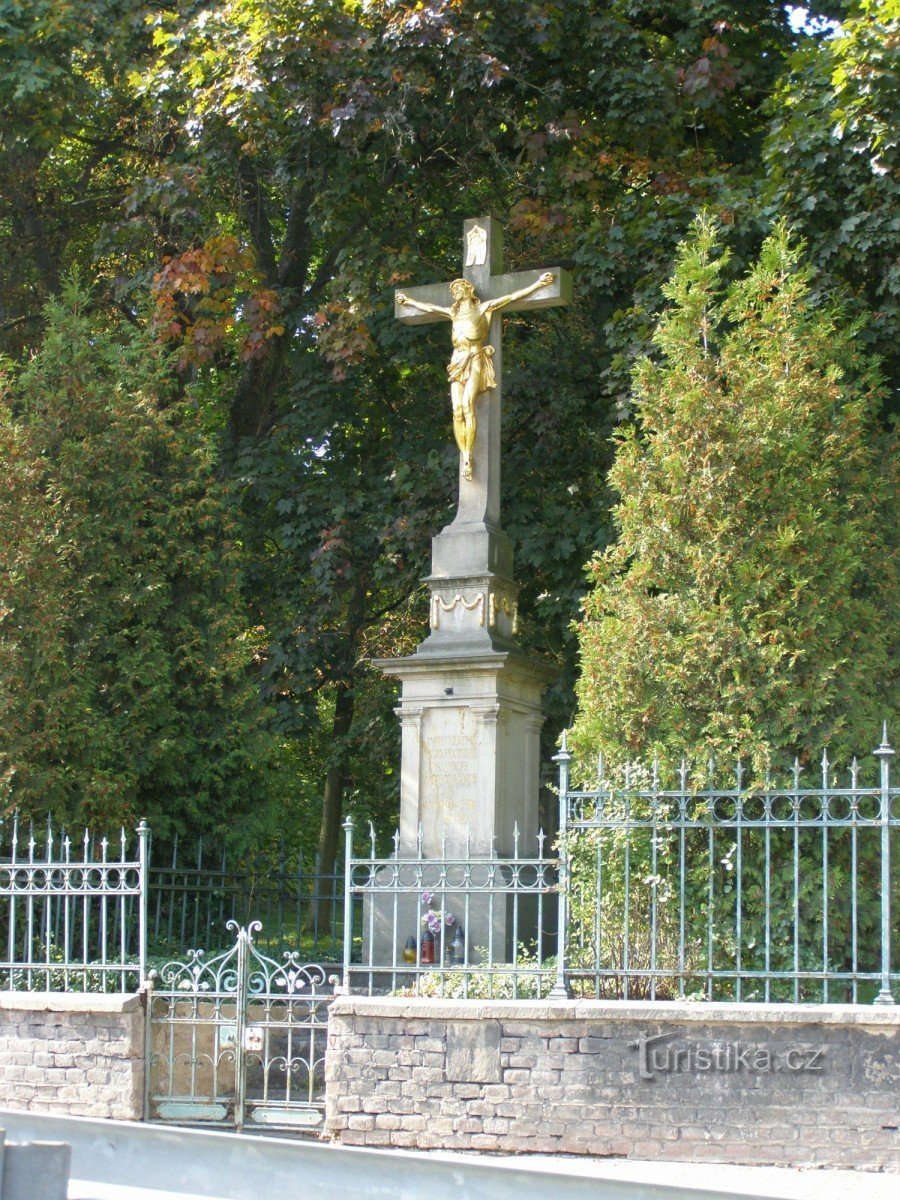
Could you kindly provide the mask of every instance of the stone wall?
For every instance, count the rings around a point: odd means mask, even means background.
[[[340,997],[331,1005],[327,1061],[327,1134],[345,1144],[650,1158],[746,1164],[846,1166],[900,1171],[900,1009],[844,1006],[739,1005],[662,1002],[451,1001]]]
[[[144,1015],[141,996],[32,992],[0,992],[0,1107],[123,1119],[141,1119],[143,1104],[144,1056]]]

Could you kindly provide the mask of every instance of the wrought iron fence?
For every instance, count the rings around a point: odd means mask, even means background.
[[[473,857],[469,852],[425,860],[421,841],[407,854],[395,835],[393,855],[379,856],[371,827],[366,854],[354,856],[352,821],[346,821],[344,872],[321,876],[286,858],[234,868],[220,850],[213,860],[200,843],[188,859],[176,844],[165,864],[150,867],[150,831],[142,821],[132,845],[123,829],[115,840],[23,829],[15,819],[0,830],[0,989],[134,991],[146,978],[148,952],[177,959],[192,945],[213,953],[230,945],[227,922],[264,921],[266,950],[321,963],[343,962],[343,987],[348,990],[456,997],[514,998],[570,995],[756,1001],[892,1003],[899,977],[891,961],[892,915],[900,912],[900,787],[891,784],[892,749],[885,733],[869,778],[856,761],[840,773],[823,757],[821,779],[813,785],[796,766],[789,779],[750,786],[739,765],[728,787],[710,764],[706,786],[696,787],[685,763],[669,778],[658,765],[614,780],[600,771],[590,788],[573,788],[566,742],[558,755],[560,834],[557,856],[542,831],[529,854],[516,835],[512,856]]]
[[[17,817],[0,830],[0,988],[12,990],[136,991],[145,975],[147,940],[145,885],[149,830],[142,821],[132,843],[124,828],[115,840],[95,839],[87,832],[77,842],[65,834],[56,835],[51,825],[37,832],[33,826],[21,829]]]
[[[544,833],[537,834],[534,857],[521,854],[517,832],[512,857],[472,857],[468,850],[455,857],[423,858],[421,833],[412,855],[402,857],[398,833],[394,838],[394,853],[388,858],[377,856],[374,830],[370,828],[368,855],[353,857],[353,821],[344,822],[345,857],[343,989],[347,991],[455,998],[538,998],[549,994],[554,985],[557,936],[558,860],[548,855]]]
[[[189,947],[220,949],[231,944],[230,920],[243,927],[258,921],[263,928],[257,939],[261,947],[271,952],[296,949],[308,959],[337,964],[341,961],[343,896],[343,872],[322,873],[305,863],[302,854],[277,847],[269,853],[241,854],[201,839],[186,847],[176,836],[170,845],[153,847],[149,872],[149,939],[151,955],[158,957],[177,955]]]
[[[788,780],[753,786],[738,763],[729,787],[711,762],[705,786],[696,786],[685,762],[668,781],[657,763],[646,771],[632,767],[616,782],[600,769],[594,787],[570,787],[570,755],[565,742],[559,755],[560,857],[550,855],[542,832],[533,858],[520,856],[518,841],[510,858],[422,857],[421,844],[411,853],[401,854],[398,836],[392,857],[377,857],[373,831],[367,856],[354,857],[352,822],[345,823],[344,989],[355,991],[455,997],[687,998],[759,1002],[890,1003],[900,975],[891,969],[891,913],[900,910],[900,790],[889,781],[892,749],[885,738],[874,753],[877,779],[866,781],[856,760],[841,774],[823,756],[820,782],[812,784],[796,764]]]
[[[839,774],[823,755],[820,783],[807,781],[797,763],[789,779],[748,788],[739,763],[731,786],[718,786],[715,763],[708,764],[706,786],[692,788],[686,762],[666,787],[658,763],[647,772],[631,769],[617,783],[605,776],[601,762],[595,785],[585,791],[570,788],[570,755],[565,744],[556,759],[560,769],[560,809],[567,906],[565,980],[576,995],[631,998],[697,997],[711,1000],[858,1002],[893,1003],[892,989],[900,977],[891,971],[891,911],[900,911],[900,849],[896,832],[900,819],[900,789],[890,784],[891,749],[886,734],[876,751],[875,783],[864,785],[858,761]]]

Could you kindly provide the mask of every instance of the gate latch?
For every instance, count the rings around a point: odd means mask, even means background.
[[[262,1052],[264,1048],[264,1029],[260,1026],[249,1026],[244,1029],[243,1038],[243,1048],[245,1052]]]

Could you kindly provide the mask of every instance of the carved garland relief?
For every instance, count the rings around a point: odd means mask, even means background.
[[[489,628],[495,628],[497,613],[504,613],[511,619],[511,632],[516,635],[518,625],[517,606],[516,602],[505,596],[498,596],[492,592],[489,603]]]
[[[461,593],[457,593],[449,603],[438,595],[432,596],[430,620],[430,624],[433,629],[439,629],[441,613],[451,613],[458,605],[469,611],[478,611],[478,622],[481,627],[485,625],[485,596],[480,592],[468,601]],[[488,628],[495,628],[498,614],[504,613],[511,619],[511,629],[513,634],[517,633],[518,621],[517,603],[506,596],[500,596],[490,593],[488,604]]]
[[[444,601],[442,597],[435,595],[432,599],[431,619],[430,623],[432,628],[437,629],[440,625],[440,617],[441,611],[448,613],[453,611],[459,604],[465,609],[471,611],[478,609],[479,615],[479,625],[483,626],[485,621],[484,600],[484,594],[480,592],[469,602],[458,592],[449,603]]]

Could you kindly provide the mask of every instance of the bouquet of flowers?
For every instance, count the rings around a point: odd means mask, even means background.
[[[428,910],[421,916],[421,926],[423,930],[427,929],[437,937],[442,931],[444,927],[451,927],[456,924],[456,918],[453,913],[442,908],[433,909],[434,894],[428,891],[423,891],[421,898],[421,905]]]

